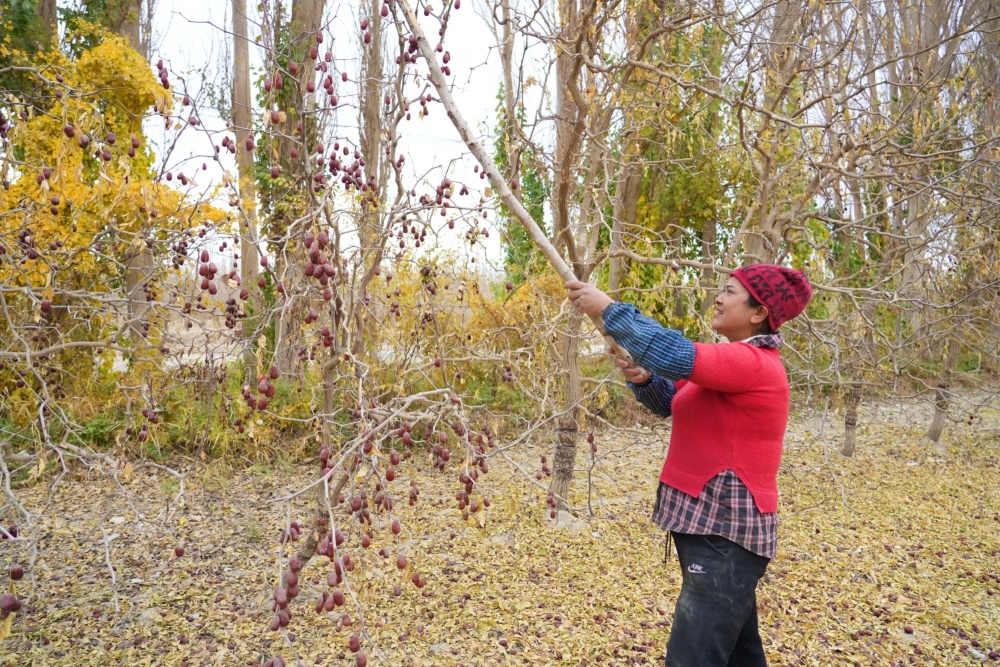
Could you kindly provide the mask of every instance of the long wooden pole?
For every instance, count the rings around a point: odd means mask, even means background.
[[[427,39],[408,0],[399,0],[398,5],[403,11],[410,29],[417,40],[418,47],[428,66],[430,81],[434,86],[449,117],[463,141],[485,172],[492,186],[502,202],[523,227],[531,239],[542,251],[546,258],[564,280],[575,280],[576,276],[532,218],[521,202],[517,198],[494,162],[481,143],[476,139],[472,130],[460,112],[438,62],[434,48]]]
[[[519,200],[482,144],[476,138],[471,128],[462,115],[448,85],[437,58],[435,50],[424,33],[409,0],[396,0],[404,14],[406,21],[417,41],[418,48],[428,67],[429,79],[436,90],[448,116],[464,143],[480,165],[501,201],[524,229],[532,241],[541,251],[560,277],[567,281],[577,280],[577,276],[551,243]],[[630,355],[607,335],[600,317],[591,317],[592,322],[605,338],[612,353],[631,361]]]

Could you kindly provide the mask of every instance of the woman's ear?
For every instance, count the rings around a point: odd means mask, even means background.
[[[759,305],[751,316],[750,323],[756,326],[766,321],[770,312],[767,307],[763,305]]]

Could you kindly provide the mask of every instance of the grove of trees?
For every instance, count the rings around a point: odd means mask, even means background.
[[[854,452],[858,403],[890,394],[923,397],[929,416],[929,447],[952,422],[971,422],[997,399],[1000,275],[1000,7],[987,0],[705,2],[472,0],[263,1],[231,0],[227,23],[215,25],[225,83],[212,86],[171,64],[179,55],[155,51],[155,4],[133,0],[25,1],[8,3],[0,21],[0,530],[27,569],[38,555],[37,519],[19,500],[20,488],[82,472],[121,479],[148,465],[184,480],[187,462],[218,456],[253,461],[289,454],[319,462],[297,493],[317,496],[315,518],[289,524],[275,551],[282,577],[275,582],[272,630],[287,627],[300,567],[325,568],[350,595],[350,555],[342,540],[396,540],[393,504],[418,501],[421,479],[395,479],[399,461],[418,454],[454,480],[456,506],[473,522],[490,502],[478,484],[492,462],[531,438],[549,438],[553,459],[536,481],[547,490],[546,514],[587,510],[568,501],[583,452],[597,462],[602,430],[626,426],[628,392],[600,351],[593,324],[566,306],[561,283],[572,275],[592,282],[696,339],[709,340],[712,298],[729,270],[756,260],[804,268],[816,287],[807,315],[787,326],[786,362],[796,401],[843,410],[843,455]],[[496,74],[495,123],[487,130],[472,123],[484,101],[462,97],[463,77],[475,68],[453,27],[459,20],[484,22],[494,36],[487,70]],[[459,140],[449,161],[431,166],[403,149],[428,115],[448,117]]]

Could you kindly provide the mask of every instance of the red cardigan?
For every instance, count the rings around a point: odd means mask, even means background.
[[[661,481],[694,497],[698,496],[707,481],[727,469],[732,469],[750,491],[761,513],[777,512],[777,480],[789,410],[789,387],[786,373],[777,349],[756,347],[743,343],[721,344],[695,344],[696,354],[691,379],[676,381],[677,392],[671,403],[673,425],[668,454],[660,476]]]

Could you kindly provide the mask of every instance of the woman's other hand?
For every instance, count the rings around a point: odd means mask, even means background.
[[[568,298],[575,308],[582,313],[592,317],[600,317],[607,306],[613,303],[613,299],[605,293],[589,283],[576,280],[565,282],[564,286],[568,291]]]
[[[617,367],[621,368],[626,380],[634,384],[643,384],[650,380],[652,376],[651,372],[641,366],[635,365],[634,361],[631,361],[620,358],[615,358],[614,362]]]

